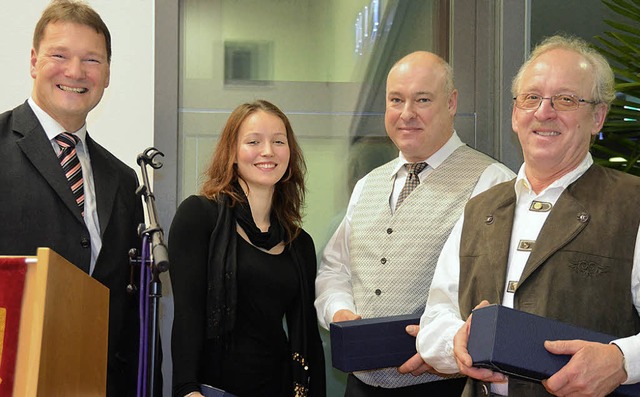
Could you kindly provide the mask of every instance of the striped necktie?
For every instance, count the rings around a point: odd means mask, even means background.
[[[66,132],[60,134],[55,137],[56,142],[60,145],[61,151],[58,157],[76,202],[83,216],[84,216],[84,193],[82,171],[81,165],[78,158],[76,150],[76,144],[81,140],[76,136]]]
[[[420,183],[418,175],[421,172],[427,167],[427,163],[423,162],[418,163],[408,163],[404,165],[408,170],[408,174],[403,188],[401,191],[396,204],[396,211],[401,204],[409,195]]]

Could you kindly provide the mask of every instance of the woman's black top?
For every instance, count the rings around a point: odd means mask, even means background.
[[[198,389],[199,384],[204,383],[223,389],[240,397],[251,396],[292,396],[292,348],[292,340],[301,342],[310,376],[309,396],[325,396],[324,359],[313,306],[316,263],[313,243],[309,235],[303,231],[281,254],[273,255],[256,248],[238,235],[234,228],[227,238],[236,246],[235,302],[235,320],[232,331],[224,337],[224,347],[219,338],[211,338],[207,333],[207,293],[211,286],[209,281],[212,233],[222,212],[229,210],[215,201],[192,195],[179,206],[170,229],[169,240],[170,273],[174,299],[174,321],[172,339],[173,383],[174,397],[180,397]],[[296,334],[288,337],[287,328]]]
[[[283,318],[295,299],[299,299],[299,288],[294,265],[289,252],[286,251],[279,255],[272,255],[255,248],[238,235],[238,283],[237,318],[229,349],[225,351],[220,365],[222,372],[220,387],[239,396],[280,396],[290,394],[291,374],[291,360],[287,337],[283,328]]]

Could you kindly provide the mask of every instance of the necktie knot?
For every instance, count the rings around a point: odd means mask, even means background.
[[[427,166],[427,162],[420,162],[418,163],[407,163],[403,166],[408,170],[408,174],[406,179],[405,184],[399,195],[396,205],[396,209],[398,209],[400,205],[409,195],[420,183],[418,176]]]
[[[66,132],[63,132],[55,137],[56,142],[58,143],[61,148],[74,148],[80,140],[77,136]]]
[[[421,173],[427,166],[427,162],[421,162],[417,163],[407,163],[403,166],[408,170],[408,178],[412,179],[413,177],[417,177],[417,175]]]

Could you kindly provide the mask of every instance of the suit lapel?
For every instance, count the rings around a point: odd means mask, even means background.
[[[48,183],[73,214],[78,221],[84,222],[65,176],[60,165],[59,161],[45,132],[29,105],[26,103],[16,109],[16,114],[12,129],[23,137],[16,140],[16,143],[36,169]]]
[[[87,144],[91,160],[96,199],[97,210],[100,226],[100,234],[103,236],[112,214],[119,183],[119,173],[113,167],[108,159],[108,154],[105,149],[98,145],[87,133]]]

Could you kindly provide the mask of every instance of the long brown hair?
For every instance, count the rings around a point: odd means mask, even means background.
[[[233,110],[224,127],[215,150],[214,150],[211,162],[204,175],[204,181],[200,193],[213,200],[223,193],[231,198],[232,206],[243,200],[234,187],[240,178],[236,164],[238,137],[241,124],[252,114],[260,110],[273,115],[281,119],[286,129],[286,133],[290,154],[289,164],[283,177],[276,184],[273,197],[272,208],[287,234],[288,239],[287,244],[299,234],[302,223],[302,211],[305,194],[304,178],[306,173],[306,166],[301,149],[298,144],[288,118],[277,106],[265,100],[257,100],[250,103],[244,103]]]

